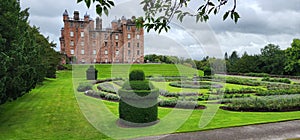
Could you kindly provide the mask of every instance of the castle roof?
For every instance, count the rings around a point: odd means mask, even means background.
[[[63,14],[63,16],[68,16],[68,13],[66,9],[65,10]]]

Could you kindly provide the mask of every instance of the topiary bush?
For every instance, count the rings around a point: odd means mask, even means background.
[[[145,76],[143,71],[139,70],[133,70],[129,75],[129,81],[126,81],[123,85],[121,89],[119,89],[118,93],[120,97],[119,104],[119,114],[120,122],[125,125],[132,126],[139,126],[143,125],[147,126],[147,124],[151,124],[156,122],[158,117],[158,113],[157,102],[159,94],[159,90],[158,89],[154,89],[154,87],[149,81],[145,80]]]
[[[141,70],[134,70],[130,72],[129,77],[129,81],[141,81],[145,80],[145,75],[143,71]]]

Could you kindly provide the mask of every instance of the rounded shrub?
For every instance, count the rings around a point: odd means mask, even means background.
[[[141,70],[134,70],[130,72],[129,77],[129,81],[141,81],[145,80],[145,75],[143,71]]]
[[[150,90],[154,88],[153,84],[147,80],[143,80],[145,81],[127,81],[123,84],[122,88],[126,90]]]
[[[88,90],[92,90],[92,86],[94,86],[90,83],[80,83],[78,87],[77,86],[77,91],[80,92],[84,92]]]

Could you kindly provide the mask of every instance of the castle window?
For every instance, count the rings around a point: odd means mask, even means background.
[[[140,39],[140,35],[137,35],[137,39],[139,40]]]
[[[84,50],[81,50],[81,54],[84,55]]]
[[[140,55],[140,51],[138,49],[137,51],[137,55]]]
[[[116,50],[116,55],[120,54],[119,53],[119,50]]]
[[[131,34],[128,34],[128,39],[132,38],[131,37]]]
[[[107,46],[107,42],[105,42],[105,46]]]
[[[116,34],[115,39],[118,40],[118,34]]]
[[[84,41],[81,41],[81,46],[84,46]]]
[[[108,53],[107,49],[106,51],[105,49],[105,55],[109,54]]]
[[[96,63],[96,59],[94,58],[93,62]]]
[[[73,22],[70,22],[70,27],[73,27]]]
[[[83,63],[85,63],[85,59],[83,57],[81,61]]]
[[[96,55],[96,50],[94,48],[93,52],[93,55]]]
[[[96,33],[93,33],[92,36],[92,38],[96,38]]]
[[[84,28],[84,24],[82,22],[80,25],[81,28]]]
[[[118,47],[118,42],[116,42],[116,47]]]
[[[128,32],[131,28],[130,26],[127,26],[127,27]]]
[[[71,49],[71,55],[74,55],[74,51],[75,50]]]
[[[108,59],[105,59],[105,63],[108,63]]]
[[[70,44],[70,46],[74,46],[74,41],[71,41]]]
[[[132,51],[128,50],[128,56],[130,56],[131,52]]]
[[[81,32],[81,36],[83,39],[84,36],[84,32]]]
[[[139,43],[137,43],[137,47],[139,48]]]
[[[128,43],[128,48],[130,48],[130,44],[131,45],[129,41]]]
[[[70,33],[70,37],[74,37],[74,32],[72,30]]]
[[[108,35],[106,34],[104,34],[104,39],[107,40],[108,39]]]

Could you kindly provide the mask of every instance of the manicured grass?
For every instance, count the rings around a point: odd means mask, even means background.
[[[186,132],[237,126],[261,123],[275,122],[289,120],[300,119],[300,111],[292,112],[266,112],[262,113],[252,112],[235,112],[222,110],[218,109],[218,105],[212,104],[207,104],[207,110],[201,110],[178,109],[166,108],[159,108],[159,114],[160,122],[154,126],[141,128],[120,128],[116,123],[118,116],[118,103],[106,101],[86,96],[82,93],[74,92],[80,82],[86,82],[84,69],[88,67],[86,64],[84,67],[78,66],[79,70],[58,72],[58,79],[51,79],[44,82],[44,85],[38,87],[29,93],[15,101],[0,106],[0,139],[110,139],[106,136],[117,139],[124,139],[144,136],[164,134],[179,132]],[[102,69],[98,69],[100,73]],[[146,71],[152,71],[150,69]]]
[[[113,77],[125,77],[127,78],[130,71],[134,69],[140,69],[144,71],[146,77],[147,76],[187,76],[191,77],[195,74],[199,74],[197,73],[203,74],[203,72],[192,68],[178,64],[135,64],[131,65],[127,64],[104,64],[102,65],[95,65],[95,66],[98,71],[98,79],[103,79]],[[80,69],[84,71],[88,68],[88,65],[76,65],[78,66],[73,66],[73,69]]]
[[[58,79],[48,79],[40,86],[36,88],[29,93],[15,101],[0,105],[0,140],[11,139],[103,139],[107,137],[98,131],[86,120],[79,107],[73,92],[72,75],[70,71],[64,72],[66,71],[57,73]]]

